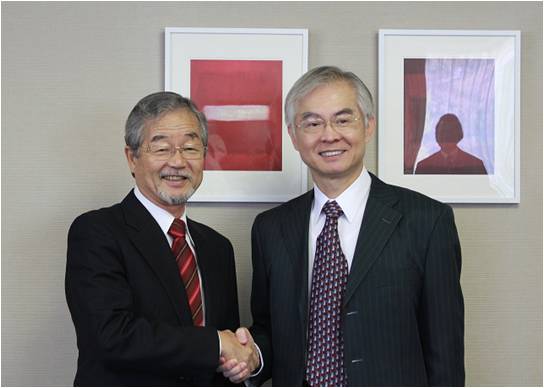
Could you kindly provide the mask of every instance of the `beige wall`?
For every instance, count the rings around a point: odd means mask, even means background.
[[[463,251],[462,283],[466,306],[466,364],[468,385],[542,385],[542,4],[498,2],[384,3],[227,3],[2,3],[2,374],[2,385],[71,385],[77,358],[74,330],[66,307],[63,287],[67,228],[80,212],[118,202],[133,185],[123,155],[123,125],[128,112],[140,97],[163,88],[163,27],[276,27],[309,29],[309,67],[331,63],[357,72],[376,95],[378,79],[378,28],[521,30],[521,203],[517,205],[454,205]],[[249,231],[255,215],[275,204],[221,204],[192,204],[190,214],[230,237],[236,251],[242,321],[249,325],[250,253]],[[372,140],[365,160],[370,171],[377,171],[377,139]]]

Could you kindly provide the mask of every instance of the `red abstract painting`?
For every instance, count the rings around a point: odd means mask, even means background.
[[[208,119],[209,127],[208,152],[206,157],[205,170],[267,171],[282,171],[282,60],[191,60],[191,98]]]

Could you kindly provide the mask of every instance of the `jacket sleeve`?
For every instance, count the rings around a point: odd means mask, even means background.
[[[139,312],[132,292],[120,247],[111,226],[103,219],[95,215],[86,214],[77,218],[71,226],[68,237],[67,261],[65,283],[66,296],[78,338],[78,347],[94,354],[109,368],[135,370],[170,376],[185,376],[190,377],[215,370],[219,360],[219,341],[217,331],[209,327],[184,327],[158,320],[152,320]]]
[[[251,310],[253,318],[253,324],[250,329],[251,333],[261,352],[264,363],[263,369],[258,375],[251,379],[253,384],[261,385],[271,377],[272,364],[271,328],[269,298],[269,292],[267,267],[261,241],[262,232],[260,224],[261,216],[257,216],[252,229],[252,256],[253,274],[251,300]]]
[[[448,205],[437,219],[428,241],[425,264],[420,321],[425,361],[429,386],[463,386],[465,378],[464,363],[464,308],[463,297],[460,284],[461,264],[461,250],[452,210]]]

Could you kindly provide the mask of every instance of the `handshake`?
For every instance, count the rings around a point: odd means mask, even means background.
[[[221,373],[233,383],[239,383],[247,379],[260,365],[260,358],[255,344],[251,335],[247,329],[242,327],[236,330],[236,334],[229,330],[218,331],[221,341],[221,351],[218,370],[217,371]]]

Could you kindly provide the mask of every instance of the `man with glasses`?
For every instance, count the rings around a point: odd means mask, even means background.
[[[226,238],[210,228],[187,217],[186,202],[199,186],[202,180],[207,141],[207,121],[190,100],[172,92],[159,92],[145,97],[133,108],[126,122],[125,152],[130,170],[135,180],[135,187],[120,204],[83,214],[75,220],[69,231],[66,276],[66,296],[76,331],[79,354],[75,385],[109,386],[196,386],[224,385],[229,382],[216,370],[220,360],[235,360],[242,363],[241,373],[255,369],[259,361],[253,342],[247,339],[244,328],[233,333],[239,326],[235,265],[232,245]]]
[[[464,384],[464,307],[460,285],[461,253],[452,211],[450,207],[415,192],[386,184],[366,170],[363,160],[366,146],[376,127],[372,98],[367,88],[355,74],[332,67],[319,67],[308,72],[295,83],[286,98],[285,117],[292,143],[311,172],[315,188],[303,195],[257,216],[252,232],[253,280],[251,302],[253,325],[250,330],[262,353],[265,367],[252,382],[259,384],[271,377],[273,385],[286,386],[452,386]],[[227,376],[234,375],[240,367],[233,362],[227,362],[221,367]]]

